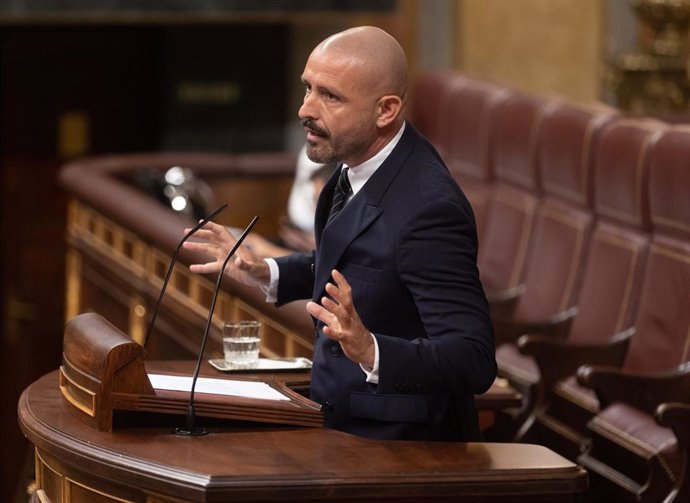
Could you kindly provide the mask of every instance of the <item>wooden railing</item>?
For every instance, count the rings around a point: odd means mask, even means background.
[[[72,197],[68,213],[66,270],[67,276],[66,320],[86,311],[98,312],[138,342],[143,342],[148,321],[164,280],[173,250],[189,223],[145,193],[130,186],[122,178],[122,174],[143,165],[163,168],[179,163],[192,167],[199,176],[208,178],[209,184],[229,188],[215,193],[222,200],[234,186],[241,185],[245,195],[242,205],[243,214],[250,214],[252,197],[263,211],[264,231],[270,234],[280,217],[277,208],[285,208],[294,162],[290,157],[274,155],[240,156],[175,154],[149,154],[145,155],[87,159],[66,166],[61,175],[61,181]],[[255,319],[262,322],[262,354],[268,357],[311,357],[313,325],[300,302],[278,309],[266,303],[261,292],[235,283],[228,279],[223,282],[215,308],[207,353],[208,357],[221,356],[220,329],[224,320]],[[160,313],[147,347],[149,359],[195,358],[211,304],[216,277],[190,273],[188,264],[201,258],[184,251],[173,270]],[[274,211],[268,214],[261,194],[270,194]],[[222,223],[235,224],[231,219]],[[254,194],[245,194],[250,188]]]

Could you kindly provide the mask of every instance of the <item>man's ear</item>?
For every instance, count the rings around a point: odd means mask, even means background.
[[[397,119],[402,109],[402,100],[399,96],[393,95],[388,95],[379,99],[378,105],[378,115],[376,125],[380,128],[386,127]]]

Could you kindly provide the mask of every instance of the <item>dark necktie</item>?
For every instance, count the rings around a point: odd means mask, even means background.
[[[341,211],[347,199],[352,193],[352,189],[347,174],[348,168],[343,166],[337,184],[334,191],[328,221],[329,222]]]

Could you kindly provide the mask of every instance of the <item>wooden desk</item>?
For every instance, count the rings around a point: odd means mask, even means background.
[[[24,433],[36,447],[37,491],[33,501],[57,503],[113,503],[117,502],[158,503],[265,501],[375,501],[387,499],[398,502],[441,501],[575,501],[587,487],[586,471],[543,447],[523,444],[374,441],[327,429],[228,424],[212,427],[210,435],[192,438],[175,436],[170,426],[120,427],[111,433],[99,432],[86,426],[69,413],[58,390],[58,373],[53,371],[28,387],[21,396],[18,407],[19,423]]]

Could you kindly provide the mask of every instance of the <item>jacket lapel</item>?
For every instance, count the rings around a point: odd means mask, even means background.
[[[319,298],[331,276],[331,271],[335,267],[350,243],[374,221],[383,211],[377,206],[368,204],[357,194],[323,230],[320,245],[316,257],[314,298]]]
[[[326,222],[330,206],[330,202],[341,168],[336,170],[327,182],[318,200],[315,218],[315,236],[317,248],[315,270],[315,281],[313,297],[316,300],[322,296],[326,283],[330,280],[332,271],[336,266],[349,244],[383,213],[384,209],[380,204],[383,197],[408,157],[412,152],[418,136],[413,127],[408,123],[401,139],[388,157],[375,172],[362,188],[330,223]]]

